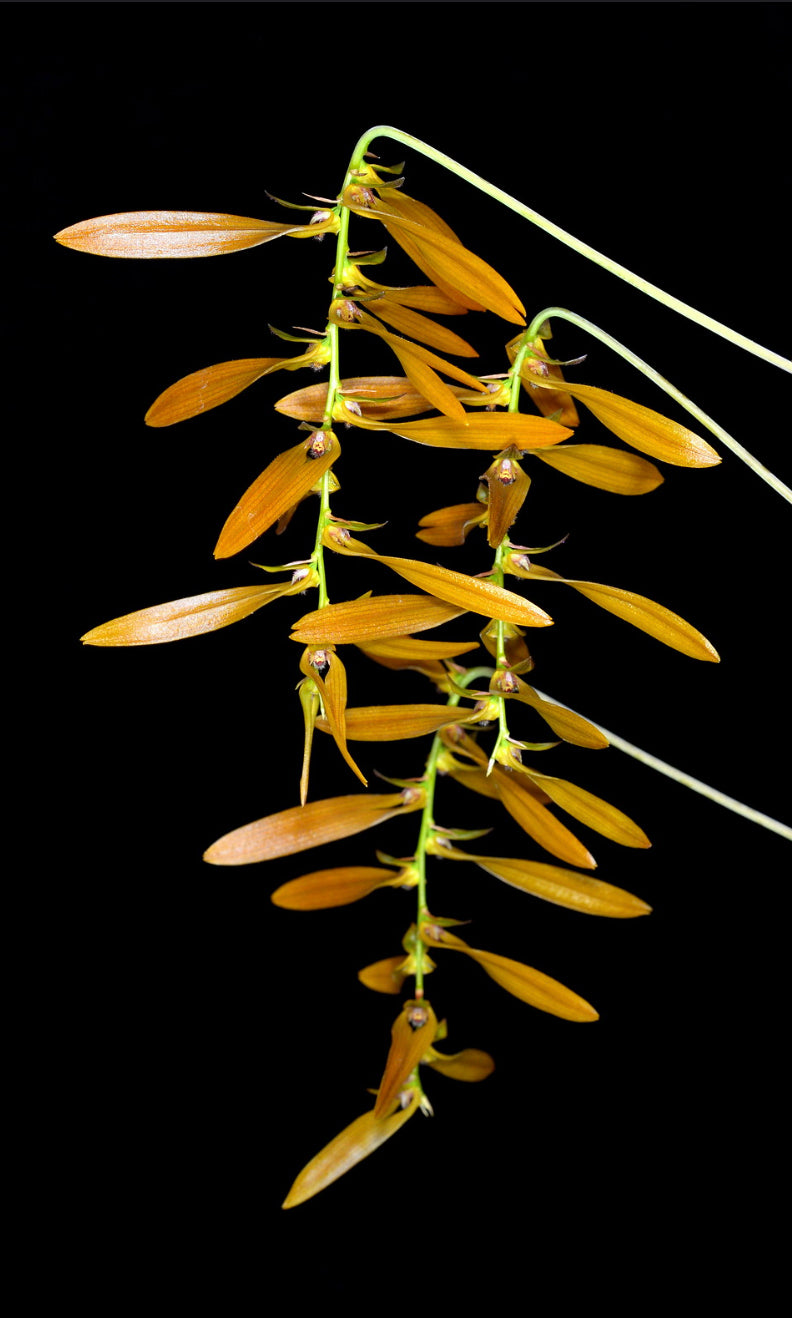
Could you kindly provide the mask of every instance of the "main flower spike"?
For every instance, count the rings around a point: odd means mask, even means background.
[[[297,1176],[283,1206],[293,1208],[324,1190],[398,1132],[417,1111],[433,1112],[421,1078],[429,1071],[472,1083],[491,1075],[494,1060],[479,1048],[439,1051],[448,1027],[426,999],[426,977],[437,970],[430,952],[460,951],[517,1000],[569,1022],[594,1022],[598,1013],[584,998],[540,970],[465,942],[450,930],[460,921],[430,914],[428,890],[433,862],[467,862],[519,892],[582,914],[629,921],[651,911],[643,899],[591,875],[596,858],[556,812],[635,853],[650,846],[640,824],[587,788],[544,768],[559,741],[584,752],[625,744],[522,680],[535,667],[524,630],[537,629],[537,669],[543,664],[548,613],[503,583],[508,575],[540,586],[559,582],[688,656],[716,662],[714,646],[690,624],[642,595],[537,567],[532,556],[557,547],[527,548],[510,539],[528,501],[541,497],[547,466],[595,488],[630,496],[649,494],[664,480],[657,466],[639,453],[588,442],[591,414],[633,450],[678,467],[715,466],[719,456],[700,436],[651,409],[599,387],[565,379],[572,362],[556,362],[545,348],[557,315],[621,353],[734,450],[741,447],[629,349],[574,312],[548,307],[526,326],[526,308],[507,278],[469,248],[437,211],[402,190],[401,170],[366,156],[368,144],[379,133],[406,142],[678,310],[722,334],[722,327],[615,266],[423,142],[380,127],[360,139],[335,199],[292,207],[310,218],[281,223],[211,212],[143,211],[98,217],[60,231],[57,241],[80,251],[120,258],[192,258],[237,252],[283,238],[336,237],[324,324],[316,331],[272,332],[299,347],[292,357],[254,357],[218,362],[179,379],[156,398],[144,418],[155,429],[170,426],[216,408],[271,373],[327,366],[328,378],[278,399],[274,410],[304,431],[272,456],[228,516],[215,547],[216,569],[272,529],[281,534],[304,499],[317,511],[313,539],[290,564],[253,568],[287,575],[277,583],[220,588],[115,618],[85,633],[83,642],[99,647],[153,645],[220,630],[282,597],[316,591],[315,599],[293,610],[290,637],[301,647],[282,686],[296,685],[303,736],[284,741],[279,758],[301,764],[295,805],[272,810],[280,783],[268,787],[270,813],[221,836],[204,853],[208,864],[226,868],[284,860],[410,815],[413,834],[404,857],[376,851],[376,864],[322,866],[288,878],[279,865],[271,900],[275,919],[351,905],[386,887],[394,890],[392,906],[411,894],[415,910],[397,952],[358,971],[360,983],[385,997],[407,996],[398,1009],[374,1104],[326,1145]],[[487,453],[466,500],[422,516],[417,538],[431,547],[453,547],[484,530],[480,576],[394,553],[381,554],[351,534],[382,526],[334,513],[341,454],[336,426],[348,426],[345,449],[366,453],[376,431],[440,450]],[[331,735],[347,766],[366,787],[368,778],[349,750],[416,740],[414,777],[396,779],[376,770],[392,790],[307,799],[315,731]],[[351,250],[350,229],[396,242],[430,283],[378,283],[366,272],[384,265],[388,249]],[[476,855],[459,845],[484,837],[493,803],[515,821],[524,834],[525,856]],[[524,331],[507,345],[508,372],[493,374],[476,348],[477,314],[487,311]],[[399,375],[357,375],[346,367],[363,332],[396,357]],[[376,704],[349,705],[361,657],[379,666]],[[351,556],[375,578],[356,598],[330,597]],[[433,701],[397,702],[398,673],[406,668],[431,682]],[[372,593],[381,566],[413,589],[380,595]],[[463,617],[465,639],[419,635]],[[446,798],[463,802],[463,821],[438,822]],[[466,621],[475,617],[485,663],[479,666]],[[434,317],[468,316],[464,338]],[[735,335],[733,341],[773,361],[776,356]],[[447,988],[441,973],[432,999],[439,1003]],[[519,411],[527,397],[537,414]]]

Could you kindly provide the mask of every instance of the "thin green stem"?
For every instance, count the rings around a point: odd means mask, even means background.
[[[418,874],[417,897],[416,938],[414,952],[415,997],[420,1000],[424,995],[425,946],[419,932],[422,922],[428,915],[426,887],[426,858],[427,844],[434,827],[434,800],[437,772],[437,761],[444,748],[439,732],[434,737],[426,762],[422,781],[425,795],[425,799],[413,864]],[[491,673],[491,668],[471,668],[454,680],[458,687],[465,688],[478,678]],[[461,697],[460,690],[449,694],[447,705],[452,708],[457,706]]]
[[[590,333],[649,378],[693,416],[760,477],[787,501],[792,503],[792,491],[725,430],[656,370],[615,338],[589,320],[565,308],[551,307],[545,309],[535,316],[524,336],[527,341],[536,337],[543,322],[551,317],[564,319]]]
[[[584,256],[672,310],[748,352],[792,374],[792,361],[744,336],[666,292],[580,240],[450,157],[419,139],[390,126],[379,125],[368,130],[356,145],[350,169],[359,168],[371,141],[378,137],[386,137],[405,145],[431,159]]]
[[[672,766],[629,742],[597,723],[586,715],[587,721],[605,735],[613,746],[648,766],[749,820],[792,841],[792,828],[706,784],[689,774]],[[572,709],[555,698],[534,688],[538,696],[566,709]]]

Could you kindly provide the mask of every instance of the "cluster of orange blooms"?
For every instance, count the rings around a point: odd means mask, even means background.
[[[368,988],[394,996],[414,976],[414,989],[393,1024],[392,1042],[374,1104],[303,1168],[285,1202],[287,1208],[309,1199],[392,1136],[418,1109],[432,1111],[420,1080],[421,1065],[466,1082],[485,1079],[495,1063],[476,1048],[450,1055],[437,1047],[446,1034],[424,993],[424,976],[435,968],[428,950],[459,950],[511,994],[539,1009],[578,1023],[598,1016],[584,999],[538,970],[468,944],[448,930],[458,921],[431,915],[426,903],[425,856],[473,863],[513,887],[568,908],[602,917],[629,918],[650,911],[640,898],[590,876],[595,858],[551,807],[616,842],[638,849],[650,845],[642,829],[621,811],[576,784],[545,773],[523,759],[563,741],[594,750],[609,744],[595,724],[541,695],[523,679],[533,666],[524,630],[553,622],[543,609],[504,585],[504,578],[566,584],[610,612],[693,658],[718,661],[712,646],[695,628],[660,605],[626,589],[566,578],[533,562],[535,553],[508,538],[531,483],[521,464],[529,455],[580,482],[624,495],[647,494],[663,480],[651,458],[681,466],[708,467],[720,459],[700,437],[654,411],[594,386],[569,382],[547,350],[550,325],[526,326],[525,308],[504,278],[466,247],[435,211],[405,194],[395,171],[369,163],[348,177],[340,197],[298,225],[194,212],[137,212],[80,222],[56,236],[64,246],[113,257],[158,258],[210,256],[265,244],[279,237],[339,236],[326,331],[302,339],[298,356],[225,361],[182,378],[155,400],[145,419],[151,427],[169,426],[218,406],[272,372],[330,365],[330,379],[289,393],[274,406],[307,434],[271,461],[228,516],[215,549],[217,559],[239,554],[273,526],[282,531],[301,501],[319,494],[320,509],[314,550],[275,584],[240,585],[147,608],[96,627],[81,639],[94,646],[142,646],[195,636],[236,623],[278,598],[319,590],[319,606],[295,620],[290,637],[300,646],[299,693],[305,729],[299,804],[230,832],[210,846],[204,859],[218,866],[251,864],[300,853],[412,812],[421,816],[416,853],[402,862],[316,870],[284,884],[271,895],[276,906],[299,910],[345,905],[385,886],[416,889],[419,906],[400,953],[363,969],[359,977]],[[495,556],[490,569],[476,577],[412,558],[380,554],[351,533],[374,529],[329,513],[341,447],[334,426],[389,431],[421,445],[486,451],[494,455],[474,500],[426,514],[417,537],[430,546],[454,546],[480,528]],[[350,770],[367,786],[349,743],[433,737],[423,776],[390,790],[308,801],[311,751],[315,729],[331,735]],[[436,827],[431,808],[438,773],[498,802],[554,863],[467,853],[456,844],[479,834]],[[386,669],[417,669],[435,685],[439,702],[350,708],[341,646],[353,646]],[[432,317],[457,317],[487,310],[522,330],[507,346],[512,369],[506,376],[479,376],[445,359],[477,357],[472,345]],[[350,215],[384,226],[429,282],[394,288],[373,281],[364,271],[382,262],[383,251],[350,254],[346,238]],[[399,592],[329,603],[324,552],[377,560],[400,578]],[[400,375],[340,377],[338,347],[343,330],[373,334],[392,349]],[[489,668],[472,670],[459,661],[480,643],[419,639],[419,634],[465,614],[479,615]],[[526,743],[509,734],[507,712],[513,701],[530,706],[549,729],[554,741]],[[570,442],[579,423],[578,401],[629,448]],[[495,747],[483,749],[476,730],[497,727]],[[521,396],[535,406],[531,414],[517,410]]]

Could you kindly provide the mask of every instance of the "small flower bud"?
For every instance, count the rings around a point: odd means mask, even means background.
[[[349,299],[338,298],[331,303],[329,312],[331,319],[340,324],[350,324],[359,319],[362,313],[360,309],[354,302]]]
[[[516,676],[508,670],[501,670],[494,675],[490,685],[490,690],[494,693],[509,694],[516,694],[519,690],[519,682]]]
[[[423,1028],[429,1020],[429,1012],[425,1005],[414,1002],[406,1009],[407,1020],[412,1029],[415,1030]]]
[[[325,455],[332,448],[334,437],[332,430],[313,432],[310,443],[307,449],[307,456],[312,459],[317,459]]]
[[[324,649],[318,649],[309,653],[309,665],[319,671],[327,668],[329,661],[329,653]]]

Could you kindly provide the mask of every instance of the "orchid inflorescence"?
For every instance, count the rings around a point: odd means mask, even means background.
[[[218,559],[239,554],[273,526],[280,534],[301,502],[315,494],[319,505],[314,546],[300,562],[260,568],[283,579],[217,590],[144,609],[95,627],[81,639],[96,647],[156,644],[219,630],[281,598],[316,591],[315,607],[294,621],[290,638],[299,646],[297,686],[304,728],[298,804],[231,831],[209,846],[204,859],[216,866],[238,866],[294,855],[414,812],[418,836],[412,855],[398,859],[377,851],[378,865],[320,868],[285,883],[271,895],[276,907],[302,911],[347,905],[382,887],[415,889],[416,911],[398,952],[359,971],[361,983],[382,994],[400,995],[407,980],[415,981],[392,1027],[392,1042],[373,1104],[302,1169],[283,1205],[291,1208],[316,1194],[391,1137],[416,1111],[432,1112],[421,1081],[421,1066],[464,1081],[483,1081],[495,1067],[491,1056],[475,1048],[443,1052],[446,1024],[436,1016],[424,989],[437,952],[460,951],[509,993],[536,1008],[574,1023],[595,1021],[598,1013],[585,999],[541,971],[470,944],[450,931],[460,921],[429,913],[426,858],[474,864],[514,888],[581,913],[631,919],[651,910],[639,897],[590,876],[597,863],[587,847],[551,808],[624,847],[647,848],[650,840],[632,819],[585,788],[539,769],[537,760],[561,741],[586,749],[604,749],[610,740],[597,725],[539,692],[524,679],[533,667],[525,631],[553,623],[546,610],[505,585],[507,576],[539,588],[558,582],[691,658],[717,663],[716,650],[697,629],[665,607],[622,587],[566,578],[534,561],[555,546],[525,547],[510,537],[532,482],[525,466],[534,459],[579,482],[628,497],[648,493],[664,480],[653,460],[702,469],[721,461],[711,445],[679,423],[598,386],[566,379],[574,363],[556,361],[550,349],[553,317],[563,316],[615,346],[604,332],[561,308],[544,308],[530,319],[517,294],[497,271],[470,250],[432,209],[403,191],[400,167],[385,166],[366,151],[374,129],[358,143],[339,196],[292,207],[308,216],[287,224],[213,213],[154,211],[105,216],[73,225],[56,236],[65,247],[114,257],[171,258],[219,255],[286,238],[336,237],[331,297],[324,331],[274,332],[301,347],[297,355],[228,361],[194,372],[165,390],[145,415],[148,426],[167,427],[218,406],[274,371],[329,368],[327,380],[291,391],[274,405],[305,434],[265,468],[228,515],[214,552]],[[451,547],[483,532],[491,553],[475,577],[422,560],[379,553],[358,536],[377,528],[331,512],[341,450],[339,427],[393,433],[420,445],[486,452],[488,464],[469,502],[424,512],[416,536],[430,547]],[[311,753],[316,729],[331,736],[351,773],[368,787],[350,744],[431,737],[431,749],[414,780],[388,780],[391,792],[360,792],[309,801]],[[460,845],[481,838],[482,831],[438,825],[433,810],[438,775],[499,803],[552,862],[468,852]],[[427,703],[350,707],[342,648],[352,646],[389,671],[416,670],[432,683],[438,696]],[[469,369],[477,350],[435,316],[459,318],[487,311],[511,325],[506,373],[484,374]],[[378,561],[398,577],[398,590],[330,603],[327,581],[328,555]],[[383,341],[397,361],[398,375],[341,375],[341,344],[360,330]],[[395,288],[370,277],[387,255],[379,243],[383,228],[429,282]],[[464,615],[478,616],[479,640],[428,640],[417,635]],[[571,441],[580,421],[579,403],[628,447]],[[524,740],[518,705],[532,708],[550,740]],[[352,253],[348,231],[353,218],[373,247]],[[490,662],[472,662],[481,642]]]

